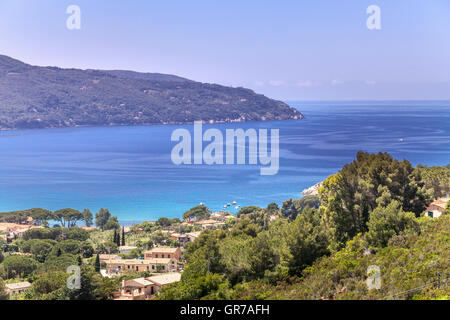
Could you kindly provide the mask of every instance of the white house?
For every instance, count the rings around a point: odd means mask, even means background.
[[[439,199],[435,201],[432,202],[426,209],[426,215],[433,218],[436,218],[442,215],[446,211],[448,198]]]
[[[21,293],[27,290],[31,289],[32,285],[27,281],[23,282],[13,283],[10,283],[5,285],[6,287],[6,292],[9,294],[17,293]]]

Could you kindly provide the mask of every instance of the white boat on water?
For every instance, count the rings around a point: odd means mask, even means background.
[[[238,203],[235,201],[234,200],[232,204],[235,205]]]

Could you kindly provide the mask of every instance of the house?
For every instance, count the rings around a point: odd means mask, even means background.
[[[195,241],[198,237],[199,239],[199,237],[201,233],[201,231],[195,231],[197,232],[193,232],[187,233],[187,234],[190,240],[190,242]]]
[[[202,227],[202,229],[212,229],[224,226],[225,224],[224,222],[220,222],[216,220],[210,219],[203,219],[193,223]]]
[[[121,258],[121,256],[114,254],[99,254],[99,256],[100,262],[104,262],[105,263],[110,260],[120,260]]]
[[[145,252],[144,259],[113,259],[113,254],[110,259],[105,261],[107,274],[118,274],[135,271],[136,272],[172,272],[178,270],[178,262],[181,261],[181,248],[157,247]]]
[[[149,299],[159,291],[163,287],[168,285],[172,283],[179,282],[181,278],[181,273],[169,273],[161,275],[144,278],[140,278],[129,280],[127,281],[123,279],[121,289],[115,298],[115,300],[145,300]]]
[[[99,230],[95,227],[90,227],[85,226],[81,227],[83,230],[88,231],[92,231]]]
[[[227,212],[214,212],[208,217],[211,219],[212,219],[220,221],[225,221],[229,219],[236,218],[233,215]]]
[[[174,232],[174,233],[171,234],[171,238],[179,243],[183,246],[191,240],[187,234]]]
[[[445,213],[447,207],[447,203],[449,199],[450,198],[443,198],[433,201],[426,209],[426,215],[433,218],[436,218],[440,216]]]
[[[13,255],[20,256],[32,256],[32,253],[16,252],[12,252],[9,254]]]
[[[145,252],[145,258],[143,259],[161,259],[167,258],[171,259],[173,258],[177,260],[175,261],[181,261],[181,249],[179,248],[163,247],[156,247]]]
[[[6,235],[6,242],[7,244],[12,243],[12,242],[15,238],[14,234],[10,233],[11,234]]]
[[[191,225],[197,221],[200,220],[196,217],[187,217],[185,220],[186,223],[190,225]]]
[[[127,226],[124,226],[123,228],[123,232],[126,234],[130,232],[131,232],[131,227]],[[141,228],[140,229],[143,231]]]
[[[31,289],[32,285],[27,281],[24,282],[12,283],[5,284],[7,294],[12,294],[21,293],[29,289]]]
[[[120,246],[118,249],[119,252],[123,254],[127,254],[132,253],[130,252],[134,250],[138,248],[134,246]]]
[[[129,272],[145,272],[143,271],[152,272],[167,272],[176,271],[178,267],[177,260],[173,258],[150,258],[146,259],[124,259],[110,260],[106,261],[106,274],[119,274]]]

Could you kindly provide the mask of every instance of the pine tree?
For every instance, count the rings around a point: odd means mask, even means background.
[[[79,266],[83,265],[82,264],[82,260],[80,255],[78,255],[77,261]]]
[[[62,253],[60,248],[58,248],[57,255],[58,257],[61,256]]]
[[[101,266],[100,261],[99,254],[96,255],[95,266],[95,270],[96,272],[100,272]]]
[[[125,234],[124,227],[122,227],[122,241],[121,242],[122,246],[125,246]]]
[[[117,232],[117,236],[116,243],[119,248],[121,246],[120,231]]]
[[[117,231],[118,230],[114,229],[113,240],[113,242],[117,244]]]

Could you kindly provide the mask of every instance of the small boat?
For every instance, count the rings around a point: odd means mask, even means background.
[[[234,200],[232,204],[235,205],[238,203],[235,201]]]
[[[228,207],[231,206],[230,202],[229,204],[228,202],[226,206]]]
[[[235,209],[238,210],[240,206],[236,206]]]
[[[202,202],[201,201],[199,205],[202,206],[205,204]]]

